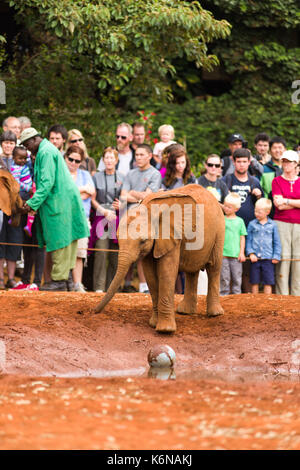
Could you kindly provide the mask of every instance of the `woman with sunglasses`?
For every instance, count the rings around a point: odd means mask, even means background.
[[[204,166],[205,166],[205,174],[204,174],[198,178],[198,184],[205,188],[212,193],[221,204],[223,204],[225,198],[229,192],[228,188],[225,182],[220,179],[222,169],[221,168],[221,158],[216,154],[210,154],[206,159]]]
[[[91,157],[88,154],[87,150],[82,133],[77,129],[72,129],[68,131],[68,137],[66,146],[67,148],[71,146],[71,145],[75,145],[79,147],[83,150],[84,154],[84,158],[80,166],[80,170],[81,169],[89,171],[92,176],[95,174],[97,169],[95,160]]]
[[[91,176],[88,171],[79,168],[84,160],[84,150],[78,146],[71,145],[67,150],[64,156],[67,166],[75,183],[79,190],[83,205],[88,224],[90,227],[89,219],[91,207],[91,198],[95,193],[95,187]],[[83,265],[87,256],[88,238],[78,239],[77,255],[75,267],[72,272],[74,285],[74,291],[79,292],[85,292],[85,289],[82,283]]]

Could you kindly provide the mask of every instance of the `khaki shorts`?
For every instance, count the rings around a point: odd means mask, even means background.
[[[77,249],[77,258],[79,258],[86,259],[87,257],[88,242],[89,238],[87,237],[83,238],[78,240]],[[88,224],[90,229],[90,223],[88,219]]]

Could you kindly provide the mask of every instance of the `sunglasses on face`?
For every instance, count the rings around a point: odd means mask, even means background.
[[[207,163],[207,166],[211,168],[213,167],[220,168],[221,166],[221,164],[209,163]]]
[[[127,136],[116,135],[116,139],[120,139],[125,140],[127,139]]]
[[[67,157],[69,161],[69,162],[73,163],[73,162],[77,164],[80,164],[81,162],[81,160],[78,160],[73,158]]]
[[[79,142],[83,142],[84,139],[82,138],[77,138],[79,139],[74,139],[70,140],[70,143],[75,144],[73,143]]]

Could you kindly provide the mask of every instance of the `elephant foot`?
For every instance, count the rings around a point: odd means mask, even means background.
[[[158,318],[157,314],[153,312],[153,313],[149,321],[149,325],[153,328],[156,328],[157,323],[158,319]]]
[[[192,315],[197,313],[197,304],[195,305],[187,304],[183,299],[178,305],[176,309],[176,311],[178,314],[187,315]]]
[[[214,317],[225,314],[224,313],[224,311],[221,305],[219,304],[217,304],[213,306],[208,308],[207,311],[207,317]]]
[[[176,331],[176,324],[175,320],[159,320],[157,323],[156,327],[156,331],[162,333],[172,333]]]

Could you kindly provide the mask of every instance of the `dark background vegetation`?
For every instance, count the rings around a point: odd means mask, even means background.
[[[21,2],[10,1],[2,2],[0,9],[0,38],[6,38],[0,44],[0,78],[6,83],[7,105],[0,105],[0,118],[10,115],[29,115],[34,126],[44,134],[49,126],[55,123],[62,123],[68,128],[78,128],[84,134],[90,155],[98,160],[104,147],[113,143],[116,123],[124,121],[132,123],[144,118],[136,112],[143,110],[146,124],[150,124],[151,138],[157,137],[157,127],[167,122],[174,126],[177,140],[186,145],[195,169],[208,153],[219,153],[226,148],[227,136],[233,132],[242,132],[252,149],[255,134],[262,131],[285,137],[290,148],[299,142],[300,104],[292,104],[292,83],[300,79],[300,10],[298,0],[272,0],[258,1],[228,0],[201,1],[201,6],[212,13],[215,20],[227,20],[231,26],[231,33],[208,35],[206,55],[212,55],[211,64],[203,62],[202,66],[187,52],[180,54],[181,43],[175,41],[182,27],[179,16],[168,33],[170,43],[174,42],[174,50],[168,49],[169,58],[168,67],[159,74],[159,58],[161,43],[154,41],[157,17],[153,19],[153,39],[150,28],[144,36],[151,38],[150,45],[143,43],[143,56],[134,43],[142,72],[134,71],[134,56],[129,54],[127,63],[119,63],[115,55],[108,58],[111,75],[107,74],[107,68],[100,49],[104,39],[99,40],[99,51],[90,38],[91,53],[79,34],[74,35],[68,19],[66,8],[59,24],[55,15],[60,17],[54,6],[50,16],[51,1],[39,2],[33,0]],[[117,3],[129,8],[131,0],[121,0]],[[69,1],[69,6],[80,8],[80,2]],[[192,36],[197,30],[191,26],[187,33]],[[37,8],[37,3],[48,4],[47,11],[41,6]],[[119,10],[121,22],[127,14]],[[153,2],[136,0],[135,5]],[[92,1],[90,8],[101,2]],[[93,10],[84,13],[93,16]],[[177,2],[165,0],[170,5]],[[123,42],[121,35],[116,41]],[[71,29],[71,36],[65,33]],[[163,25],[167,31],[167,22]]]

